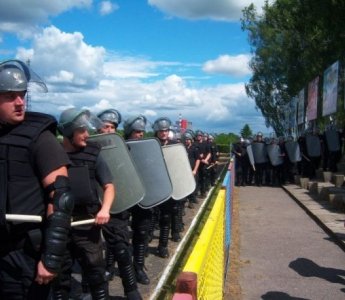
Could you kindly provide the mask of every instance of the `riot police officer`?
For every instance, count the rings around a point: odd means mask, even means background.
[[[204,135],[202,131],[200,130],[195,131],[196,137],[196,145],[199,149],[200,160],[200,164],[198,173],[198,189],[201,197],[205,197],[206,196],[207,186],[207,166],[209,165],[209,161],[211,156],[211,151],[208,143],[206,143],[203,137]]]
[[[235,185],[237,186],[241,186],[239,185],[245,186],[247,182],[248,178],[249,159],[247,153],[245,141],[241,136],[236,144],[235,142],[232,147],[232,154],[234,154],[236,158],[235,165]]]
[[[211,155],[210,158],[210,164],[213,166],[209,168],[209,175],[210,185],[213,186],[214,186],[216,181],[217,167],[219,156],[219,152],[217,144],[215,142],[215,138],[213,135],[209,134],[208,137],[208,142],[210,146]]]
[[[130,248],[130,234],[128,226],[130,214],[128,210],[115,214],[110,214],[110,221],[102,227],[104,237],[106,242],[106,261],[107,277],[110,281],[114,276],[115,269],[114,264],[115,260],[117,261],[120,275],[125,294],[128,299],[141,299],[141,296],[138,290],[135,271],[132,260]],[[122,119],[120,112],[114,109],[108,109],[97,115],[102,120],[103,124],[99,131],[102,133],[115,133]]]
[[[159,244],[157,250],[157,255],[163,258],[169,257],[168,247],[170,228],[172,231],[172,237],[173,241],[179,241],[180,237],[179,232],[180,230],[178,222],[179,218],[179,213],[178,202],[170,198],[170,199],[158,205],[159,213],[159,229],[160,227]],[[165,117],[160,118],[156,119],[153,125],[154,134],[159,140],[162,146],[177,143],[169,139],[169,131],[171,124],[170,118]]]
[[[197,147],[193,141],[193,133],[191,132],[186,131],[182,136],[182,140],[183,140],[187,151],[188,157],[192,170],[193,174],[196,179],[196,183],[197,181],[197,177],[198,171],[200,164],[200,156],[198,147]],[[193,208],[195,203],[197,203],[196,194],[196,189],[194,192],[190,194],[187,198],[189,205],[188,203],[189,208]]]
[[[51,280],[60,272],[71,221],[70,216],[73,205],[73,198],[71,194],[67,174],[67,167],[70,161],[55,137],[56,121],[53,117],[45,114],[32,112],[25,112],[25,96],[30,82],[36,82],[46,89],[45,85],[33,71],[23,62],[14,59],[0,64],[0,299],[47,299]],[[43,222],[39,223],[26,222],[22,220],[11,222],[8,214],[14,214],[35,215],[42,218]]]
[[[101,226],[107,223],[110,218],[109,212],[115,196],[115,190],[112,180],[112,176],[108,167],[99,155],[101,148],[99,144],[88,142],[90,130],[96,131],[97,127],[90,127],[92,120],[90,112],[86,110],[79,111],[74,108],[70,108],[62,112],[59,120],[58,129],[63,136],[63,146],[69,157],[72,162],[72,166],[69,172],[75,197],[75,206],[72,213],[73,219],[78,220],[94,218],[93,223],[72,228],[63,271],[57,279],[53,281],[52,290],[52,295],[53,299],[68,299],[71,286],[71,275],[74,258],[78,261],[88,284],[93,299],[108,299],[108,284],[104,277],[105,271],[105,264],[102,252],[103,247],[101,235]],[[102,203],[99,202],[98,184],[103,189]]]
[[[136,278],[139,283],[146,285],[148,285],[150,282],[149,278],[145,271],[145,255],[148,244],[150,227],[152,218],[152,214],[153,210],[149,208],[145,209],[138,205],[134,205],[130,210],[132,218],[131,226],[133,234],[132,238],[133,256],[133,261]],[[124,123],[124,137],[126,140],[130,139],[134,140],[143,139],[146,128],[147,121],[146,117],[142,115],[134,116],[127,119]]]
[[[115,133],[117,130],[119,124],[121,123],[122,117],[119,111],[115,109],[108,109],[103,111],[97,115],[98,117],[103,123],[102,127],[99,130],[100,133]]]

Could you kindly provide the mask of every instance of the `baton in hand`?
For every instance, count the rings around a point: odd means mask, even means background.
[[[6,214],[5,216],[7,221],[12,221],[27,222],[38,223],[42,222],[42,218],[41,216],[33,215],[12,214],[11,214]],[[95,221],[94,217],[93,219],[89,219],[72,222],[71,221],[71,226],[74,227],[82,225],[91,224],[95,222]]]

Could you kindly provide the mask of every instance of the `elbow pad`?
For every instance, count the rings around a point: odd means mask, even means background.
[[[50,215],[48,217],[46,221],[46,227],[44,239],[44,249],[42,257],[42,261],[44,265],[50,272],[57,273],[61,268],[65,252],[71,225],[71,215],[74,204],[74,199],[69,186],[68,177],[58,176],[54,184],[55,190],[53,198],[54,212]]]

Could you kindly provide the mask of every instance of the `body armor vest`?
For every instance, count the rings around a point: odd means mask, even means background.
[[[0,206],[2,210],[0,213],[37,215],[44,216],[45,212],[44,190],[43,190],[40,179],[32,160],[32,147],[42,132],[49,129],[54,135],[56,128],[56,121],[52,116],[40,113],[26,112],[24,120],[22,123],[16,126],[6,126],[0,130],[0,179],[0,188],[2,192],[0,194]]]
[[[86,213],[95,213],[99,208],[100,202],[98,196],[96,174],[96,161],[98,156],[101,149],[100,145],[96,143],[88,143],[87,146],[80,151],[67,153],[72,163],[71,169],[76,168],[84,167],[87,169],[89,177],[89,183],[84,182],[80,184],[82,186],[74,187],[73,184],[73,180],[71,177],[72,190],[75,197],[76,198],[74,212],[73,210],[73,215],[78,215]],[[86,190],[84,189],[92,191],[86,197],[84,192]]]
[[[188,157],[192,170],[194,167],[197,159],[199,159],[198,155],[197,157],[198,151],[197,153],[198,149],[193,143],[190,147],[186,147],[186,149],[188,156]]]

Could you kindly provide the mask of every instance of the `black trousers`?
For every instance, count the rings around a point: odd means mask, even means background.
[[[76,227],[79,229],[72,228],[70,237],[70,241],[68,244],[68,250],[66,253],[62,271],[59,275],[53,282],[52,287],[56,290],[63,291],[63,295],[68,295],[71,290],[71,280],[72,268],[75,260],[77,260],[81,266],[83,275],[89,285],[91,290],[102,287],[107,291],[107,282],[104,277],[105,271],[105,261],[103,257],[103,245],[101,237],[101,227],[93,225],[92,226],[86,225]]]
[[[41,257],[41,253],[37,252],[25,243],[25,246],[19,249],[9,249],[9,251],[3,252],[1,250],[0,261],[0,299],[17,300],[31,300],[37,299],[39,300],[48,299],[50,284],[46,285],[40,285],[34,281],[36,274],[37,265]]]

